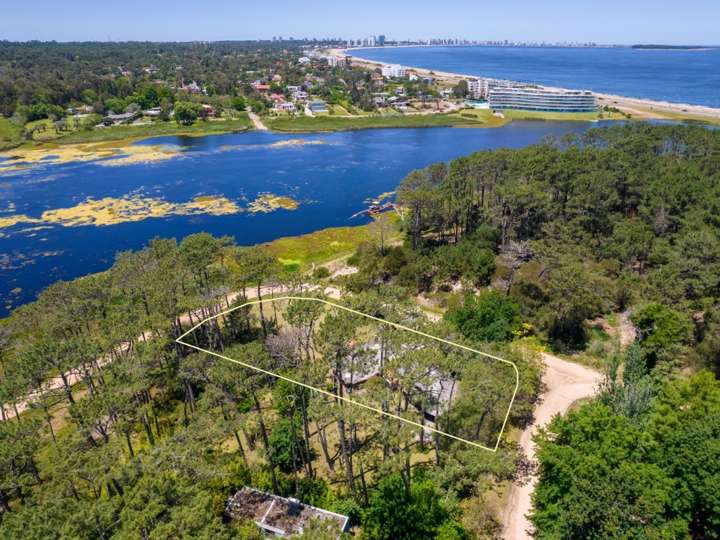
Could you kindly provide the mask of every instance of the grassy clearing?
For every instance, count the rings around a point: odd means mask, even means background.
[[[647,112],[655,115],[659,118],[683,122],[701,124],[720,125],[720,118],[716,117],[696,115],[685,113],[668,111],[648,110]]]
[[[27,123],[25,127],[28,131],[32,131],[33,141],[42,142],[51,141],[60,138],[81,128],[83,118],[68,117],[65,119],[68,131],[58,131],[55,126],[55,122],[49,119],[42,119]]]
[[[136,140],[160,136],[176,135],[191,136],[199,136],[213,134],[217,134],[250,129],[252,125],[247,114],[243,113],[235,120],[199,121],[189,126],[180,126],[173,122],[155,122],[145,125],[131,126],[119,126],[89,131],[77,131],[59,138],[54,141],[61,144],[72,143],[81,143],[120,140]]]
[[[468,113],[468,116],[464,116],[460,113],[419,115],[404,115],[400,114],[388,115],[375,115],[358,118],[352,117],[330,116],[318,117],[276,118],[268,119],[267,124],[269,128],[276,131],[291,132],[326,131],[334,131],[376,128],[410,128],[433,127],[494,127],[503,123],[482,119],[478,115]]]
[[[343,116],[348,116],[351,114],[350,113],[346,108],[339,104],[334,104],[330,105],[330,110],[332,115]]]
[[[263,246],[286,265],[295,264],[305,267],[313,263],[322,263],[354,252],[360,244],[371,239],[371,235],[368,225],[363,226],[330,228],[299,236],[280,238]]]
[[[508,109],[502,111],[505,117],[512,120],[535,120],[558,121],[580,121],[611,120],[626,119],[626,117],[620,113],[606,112],[558,112],[536,111],[516,110]]]
[[[17,146],[22,143],[22,128],[16,125],[6,118],[0,115],[0,150],[9,149]]]
[[[372,224],[356,226],[328,228],[299,236],[280,238],[269,243],[263,245],[269,252],[275,256],[285,265],[299,265],[301,269],[305,269],[312,264],[321,264],[354,253],[360,244],[373,238]],[[399,226],[387,241],[391,242],[400,236]]]
[[[52,123],[48,120],[39,120],[27,126],[46,124],[46,130],[35,134],[33,142],[22,143],[19,139],[19,127],[17,136],[12,130],[13,125],[5,119],[0,118],[0,150],[15,148],[21,145],[25,150],[36,149],[48,149],[59,148],[64,145],[73,145],[91,143],[108,143],[107,147],[116,147],[120,145],[127,145],[138,140],[161,136],[200,136],[245,131],[253,127],[246,113],[240,113],[236,119],[199,121],[189,126],[180,126],[173,122],[162,122],[158,121],[142,125],[130,125],[116,126],[102,129],[84,130],[78,130],[70,132],[56,132]]]

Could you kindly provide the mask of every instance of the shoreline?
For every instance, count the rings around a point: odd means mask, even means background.
[[[714,124],[720,124],[720,108],[714,108],[710,106],[654,100],[640,97],[624,96],[599,92],[590,90],[596,97],[601,107],[607,105],[628,113],[637,119],[655,119],[703,121]],[[458,73],[441,71],[413,66],[405,66],[421,75],[430,75],[447,83],[456,84],[461,80],[474,79],[480,76]],[[342,49],[336,48],[326,50],[328,54],[339,57],[350,56],[353,64],[372,69],[382,67],[385,63],[345,53],[360,50],[367,50],[367,47]],[[438,47],[434,45],[420,46],[391,46],[387,48],[416,47]],[[562,89],[562,88],[545,85],[540,85],[541,88],[551,89]],[[500,80],[511,80],[509,79],[496,79]]]

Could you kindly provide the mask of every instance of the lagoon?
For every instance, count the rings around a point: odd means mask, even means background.
[[[394,189],[409,171],[484,149],[521,147],[541,141],[544,137],[583,132],[604,122],[515,122],[495,129],[438,128],[412,129],[376,129],[320,134],[284,134],[260,132],[192,137],[162,137],[141,141],[135,145],[162,146],[175,153],[173,158],[149,162],[128,162],[109,166],[107,161],[44,163],[0,173],[0,316],[5,316],[12,308],[34,299],[41,290],[57,280],[67,280],[109,268],[118,251],[140,248],[155,236],[180,238],[199,231],[233,236],[239,245],[250,245],[330,227],[362,224],[364,218],[349,219],[356,212],[365,208],[367,200]]]

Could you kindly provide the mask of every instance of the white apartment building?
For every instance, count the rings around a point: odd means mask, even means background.
[[[401,78],[405,77],[406,73],[406,68],[398,64],[394,64],[390,65],[384,65],[382,68],[382,76],[389,78]]]
[[[507,109],[514,109],[544,111],[573,112],[593,112],[597,110],[597,104],[595,96],[591,91],[580,90],[553,89],[533,87],[495,87],[490,89],[488,98],[491,108],[496,110]]]
[[[476,99],[481,98],[487,97],[488,93],[488,81],[485,79],[472,79],[468,81],[468,89],[471,96]]]

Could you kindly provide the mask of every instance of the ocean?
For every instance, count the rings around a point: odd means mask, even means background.
[[[360,49],[351,51],[354,56],[385,63],[393,63],[441,71],[512,80],[575,89],[586,89],[604,93],[720,108],[720,48],[689,50],[613,48],[555,48],[455,46],[451,47],[397,47]]]

